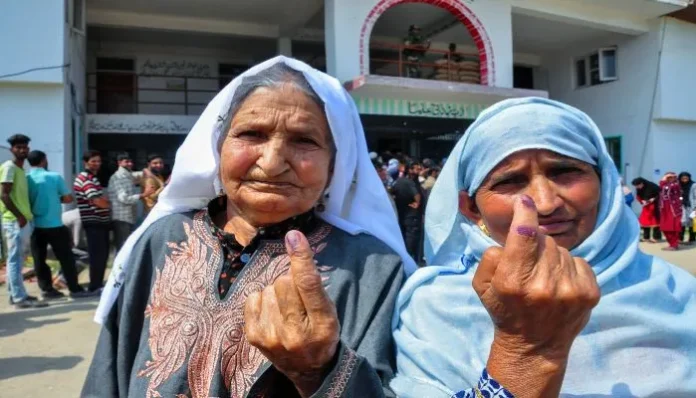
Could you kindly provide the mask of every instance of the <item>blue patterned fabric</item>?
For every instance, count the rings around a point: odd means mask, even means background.
[[[491,378],[485,369],[484,370],[476,388],[472,389],[463,390],[453,395],[452,398],[478,398],[482,397],[489,398],[514,398],[514,395],[501,386],[498,382]]]

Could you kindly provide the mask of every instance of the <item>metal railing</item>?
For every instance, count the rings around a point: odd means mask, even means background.
[[[199,115],[220,89],[236,76],[205,77],[139,74],[135,72],[112,70],[99,70],[87,74],[87,95],[88,113],[151,114]],[[455,81],[480,84],[480,67],[478,54],[457,52],[380,42],[371,44],[371,73],[381,75]]]
[[[425,46],[403,45],[380,42],[370,44],[371,58],[371,73],[379,75],[388,75],[402,77],[412,77],[430,79],[465,82],[469,83],[480,84],[480,68],[479,55],[475,53],[451,52],[447,50],[432,49]]]
[[[119,113],[138,114],[142,113],[151,114],[156,113],[182,115],[198,115],[220,89],[236,76],[201,77],[191,76],[147,75],[124,71],[101,70],[87,74],[87,101],[89,113]]]

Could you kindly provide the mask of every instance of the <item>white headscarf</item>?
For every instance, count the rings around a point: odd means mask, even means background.
[[[130,256],[137,241],[151,224],[165,216],[204,208],[222,189],[219,174],[220,155],[217,146],[223,123],[231,104],[235,91],[245,77],[254,75],[278,63],[284,63],[291,68],[301,72],[324,103],[324,108],[337,152],[325,211],[317,214],[325,221],[353,235],[367,233],[383,241],[402,257],[407,274],[414,272],[417,266],[407,252],[390,201],[369,157],[364,133],[357,109],[353,100],[336,79],[297,60],[279,56],[253,67],[229,83],[208,105],[177,152],[176,160],[170,182],[161,194],[156,205],[142,224],[128,239],[114,261],[114,266],[104,291],[95,316],[96,323],[103,323],[115,301],[128,269]]]

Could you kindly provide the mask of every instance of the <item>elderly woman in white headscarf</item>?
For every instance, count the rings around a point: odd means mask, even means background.
[[[223,89],[208,106],[178,151],[171,180],[152,212],[119,253],[95,319],[104,325],[82,394],[91,397],[326,397],[380,395],[393,373],[394,350],[389,325],[396,297],[406,273],[416,267],[406,252],[390,202],[370,160],[356,106],[338,81],[296,60],[278,57],[252,68]]]
[[[619,176],[599,130],[589,117],[575,108],[547,99],[529,98],[503,101],[487,110],[473,123],[453,151],[431,194],[426,215],[425,257],[430,265],[411,276],[400,293],[393,325],[397,351],[397,376],[391,385],[400,397],[436,397],[467,396],[460,387],[478,384],[477,397],[640,397],[696,397],[696,279],[680,268],[638,250],[639,225],[630,208],[626,206]]]

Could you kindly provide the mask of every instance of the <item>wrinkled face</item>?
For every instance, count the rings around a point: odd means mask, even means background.
[[[11,151],[17,160],[25,160],[27,157],[30,149],[28,143],[19,143],[11,146]]]
[[[86,162],[85,163],[85,168],[94,174],[96,174],[100,169],[102,164],[102,160],[100,156],[95,156],[91,158]]]
[[[484,222],[495,241],[504,245],[513,216],[513,205],[515,197],[522,194],[530,196],[536,203],[540,225],[539,231],[554,238],[557,244],[569,250],[583,242],[593,232],[597,219],[600,195],[600,179],[592,165],[553,152],[542,150],[529,150],[513,154],[500,163],[488,176],[477,192],[473,201],[466,192],[460,192],[460,209],[464,215],[476,223]]]
[[[122,167],[128,170],[132,170],[133,166],[133,161],[130,159],[123,159],[118,162],[119,167]]]
[[[249,95],[232,119],[230,128],[221,148],[221,179],[228,197],[232,204],[238,208],[247,221],[256,226],[273,224],[308,211],[316,204],[329,183],[332,158],[332,141],[327,119],[319,105],[301,91],[289,84],[276,88],[259,88]]]
[[[161,173],[164,167],[164,162],[162,158],[154,158],[156,159],[152,159],[148,164],[148,167],[151,171]]]

